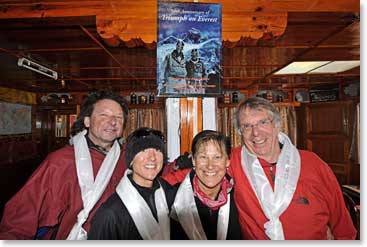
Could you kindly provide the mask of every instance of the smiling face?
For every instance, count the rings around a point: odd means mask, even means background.
[[[155,148],[148,148],[136,154],[132,162],[132,166],[133,174],[132,179],[139,185],[145,187],[150,187],[153,185],[153,181],[161,170],[163,166],[163,153]]]
[[[253,126],[249,130],[241,131],[242,139],[245,145],[249,152],[271,163],[276,162],[280,153],[280,149],[278,139],[279,128],[275,125],[274,121],[273,121],[266,125],[258,124],[267,120],[273,120],[272,116],[269,112],[264,109],[257,109],[243,108],[239,113],[239,122],[240,126],[249,125]]]
[[[225,148],[218,143],[212,140],[210,140],[201,144],[198,150],[193,158],[193,163],[198,180],[198,184],[200,188],[205,194],[213,199],[216,197],[220,189],[222,180],[226,173],[227,167],[229,167],[229,160],[225,152]]]
[[[104,99],[95,103],[93,111],[90,117],[84,117],[84,125],[89,129],[88,136],[93,143],[104,148],[109,148],[115,139],[121,137],[124,120],[123,110],[119,104],[113,100],[108,99]]]

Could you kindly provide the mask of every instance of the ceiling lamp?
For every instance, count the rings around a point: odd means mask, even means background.
[[[339,73],[356,67],[360,66],[360,61],[312,61],[310,62],[294,62],[290,64],[278,71],[274,73],[275,75],[296,74],[302,74],[309,73],[307,74],[326,73]]]
[[[323,66],[316,68],[308,73],[312,74],[319,73],[338,73],[346,71],[356,67],[360,66],[360,61],[333,61],[333,62],[326,64]]]

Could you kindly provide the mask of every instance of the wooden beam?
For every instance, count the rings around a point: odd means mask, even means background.
[[[80,27],[91,39],[107,53],[120,67],[120,68],[128,73],[132,78],[129,79],[134,79],[136,80],[135,76],[125,68],[125,66],[121,64],[121,63],[106,47],[95,37],[84,27],[81,24]]]
[[[73,0],[47,1],[39,1],[31,3],[23,0],[16,0],[3,3],[0,7],[0,19],[23,18],[73,17],[84,16],[96,16],[96,23],[98,32],[109,44],[117,46],[119,40],[128,41],[136,38],[140,38],[146,43],[156,42],[157,5],[157,0],[141,0],[137,1],[123,0],[108,0],[80,1]],[[201,3],[209,2],[222,4],[223,41],[236,41],[243,37],[249,37],[255,39],[261,38],[264,34],[269,33],[276,37],[282,35],[287,25],[287,12],[360,12],[360,2],[357,0],[306,0],[280,1],[236,0],[200,0]],[[187,0],[177,0],[181,2],[187,2]]]
[[[113,13],[118,13],[124,16],[135,18],[150,16],[156,17],[157,0],[141,0],[137,1],[125,0],[67,0],[53,1],[49,0],[32,2],[23,0],[13,0],[11,1],[3,2],[0,8],[0,18],[28,18],[39,17],[41,18],[50,17],[81,16],[106,15]],[[200,0],[200,3],[221,3],[223,7],[223,15],[231,16],[243,12],[258,12],[260,13],[273,12],[360,12],[360,0],[303,0],[281,1],[237,0]],[[176,0],[179,2],[187,2],[187,0]]]

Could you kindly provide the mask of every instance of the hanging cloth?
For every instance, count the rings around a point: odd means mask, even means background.
[[[284,144],[277,162],[277,173],[275,179],[274,192],[257,157],[248,151],[244,145],[242,148],[241,163],[244,171],[257,197],[265,215],[269,221],[264,224],[265,234],[272,240],[284,240],[284,234],[282,224],[278,217],[287,209],[291,201],[296,188],[300,172],[300,156],[298,151],[287,136],[281,132],[278,135],[279,143]]]
[[[84,130],[73,137],[72,140],[74,147],[77,175],[82,197],[83,205],[83,209],[78,214],[77,221],[68,235],[67,240],[87,240],[87,233],[82,227],[88,217],[90,212],[101,197],[106,187],[109,182],[118,160],[120,156],[120,145],[116,139],[112,147],[106,156],[94,180],[93,170],[91,157],[85,136],[88,130]]]
[[[154,195],[158,218],[158,222],[157,222],[144,198],[140,195],[127,176],[133,172],[128,168],[116,189],[117,193],[127,209],[134,222],[139,233],[144,240],[170,240],[170,226],[169,211],[166,200],[165,194],[161,186],[156,190]]]

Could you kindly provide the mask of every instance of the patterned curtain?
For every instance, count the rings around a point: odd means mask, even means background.
[[[126,138],[131,132],[140,127],[148,127],[162,131],[162,133],[166,134],[165,127],[165,110],[162,106],[162,108],[140,108],[130,109],[129,112],[128,119],[126,125],[125,131],[123,133],[123,137],[126,141]]]
[[[283,132],[289,137],[294,145],[297,146],[297,135],[296,114],[294,106],[276,106],[276,107],[280,113],[281,121],[282,121],[281,130]]]
[[[235,113],[236,107],[232,106],[234,107],[223,107],[217,108],[217,121],[218,131],[223,132],[226,136],[230,137],[231,141],[232,147],[237,147],[242,145],[241,137],[239,133],[237,131],[235,127]]]
[[[218,130],[231,138],[232,147],[237,147],[242,145],[241,137],[236,130],[235,125],[235,114],[236,106],[230,106],[228,107],[223,107],[217,108],[217,122]],[[279,110],[282,121],[281,131],[288,135],[292,141],[294,145],[297,145],[297,137],[296,118],[296,114],[294,106],[277,106],[278,111]]]

